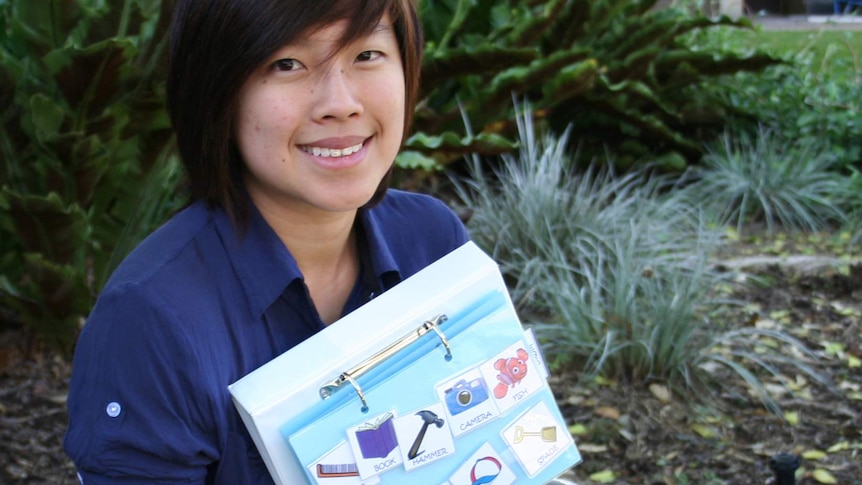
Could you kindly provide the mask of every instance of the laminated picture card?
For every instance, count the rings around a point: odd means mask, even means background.
[[[434,485],[540,483],[549,482],[582,460],[547,382],[547,370],[533,334],[521,326],[496,263],[473,243],[469,242],[228,387],[235,404],[276,483],[291,484],[355,485],[420,483]],[[303,378],[297,381],[294,369],[303,369]]]

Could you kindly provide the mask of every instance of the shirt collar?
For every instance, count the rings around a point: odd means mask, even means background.
[[[222,210],[213,210],[213,216],[217,230],[229,256],[230,260],[249,301],[249,309],[253,320],[257,320],[272,303],[281,296],[289,284],[303,278],[298,265],[293,257],[254,205],[250,204],[248,231],[243,235],[238,232],[227,214]],[[400,271],[391,251],[380,220],[373,209],[361,209],[357,215],[364,228],[374,273],[387,289],[400,280]]]
[[[248,228],[244,235],[239,232],[225,211],[221,210],[214,210],[213,215],[217,230],[224,245],[234,270],[247,297],[252,319],[257,320],[263,313],[284,291],[292,281],[303,278],[295,260],[253,204],[250,204]]]
[[[371,264],[375,274],[378,278],[382,278],[385,274],[394,273],[397,275],[401,272],[389,246],[390,241],[385,235],[384,230],[377,211],[373,208],[364,208],[359,210],[358,217],[363,226],[371,259]]]

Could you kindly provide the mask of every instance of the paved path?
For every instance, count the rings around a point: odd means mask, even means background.
[[[752,21],[756,24],[762,25],[763,30],[862,30],[862,15],[819,16],[799,15],[791,16],[774,16],[752,17]]]

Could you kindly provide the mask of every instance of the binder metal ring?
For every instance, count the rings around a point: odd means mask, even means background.
[[[354,388],[362,403],[362,411],[366,411],[368,407],[364,392],[356,381],[357,378],[380,364],[384,361],[431,331],[435,332],[446,349],[446,359],[450,360],[452,356],[451,347],[446,337],[438,327],[449,318],[444,314],[440,314],[423,323],[416,329],[350,369],[342,373],[335,379],[321,386],[319,392],[321,399],[327,399],[336,391],[342,387],[345,383],[349,383]]]

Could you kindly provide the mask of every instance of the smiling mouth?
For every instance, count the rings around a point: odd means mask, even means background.
[[[358,144],[340,149],[309,146],[300,146],[301,150],[314,156],[318,156],[332,158],[338,158],[348,156],[361,150],[363,146],[363,142]]]

